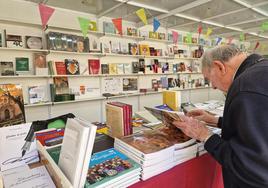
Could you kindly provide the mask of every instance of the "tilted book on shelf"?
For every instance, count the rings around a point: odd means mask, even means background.
[[[0,116],[0,127],[3,127],[17,124],[24,123],[25,121],[25,113],[24,106],[23,93],[22,86],[18,84],[0,84],[0,96],[1,100],[0,105],[1,109]]]

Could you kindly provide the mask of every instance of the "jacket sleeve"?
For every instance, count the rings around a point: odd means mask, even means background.
[[[222,117],[219,117],[217,125],[218,128],[222,128]]]
[[[209,138],[205,144],[205,148],[222,166],[228,172],[238,181],[237,183],[241,185],[256,187],[263,187],[264,183],[268,187],[268,119],[268,96],[246,92],[241,92],[234,98],[228,108],[228,118],[230,118],[230,125],[226,125],[233,131],[224,130],[223,134],[231,134],[229,139],[224,140],[219,135],[214,135]]]

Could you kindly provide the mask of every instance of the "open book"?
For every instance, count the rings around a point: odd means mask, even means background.
[[[159,120],[165,125],[169,127],[173,126],[172,122],[173,123],[175,121],[183,121],[180,116],[184,116],[184,114],[183,112],[173,111],[168,111],[161,109],[147,107],[143,107]]]

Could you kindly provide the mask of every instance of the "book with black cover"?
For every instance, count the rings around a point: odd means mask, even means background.
[[[79,65],[78,61],[74,59],[65,59],[66,73],[68,75],[78,75],[80,74]]]

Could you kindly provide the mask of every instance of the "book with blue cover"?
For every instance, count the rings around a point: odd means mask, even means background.
[[[130,159],[125,155],[118,151],[113,148],[106,150],[93,154],[90,161],[87,177],[87,182],[85,186],[86,187],[93,187],[104,186],[105,184],[109,184],[114,183],[123,177],[136,174],[139,176],[140,167],[137,163]]]

